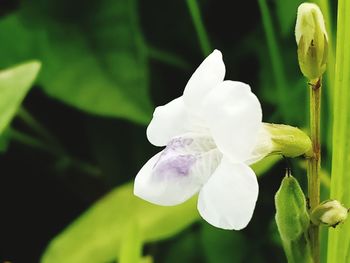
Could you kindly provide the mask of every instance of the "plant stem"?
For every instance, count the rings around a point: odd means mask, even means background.
[[[66,152],[66,151],[61,145],[58,139],[37,120],[23,107],[18,111],[17,116],[33,130],[37,135],[41,137],[42,141],[36,138],[21,132],[14,129],[10,129],[10,136],[15,140],[21,143],[50,153],[58,158],[60,166],[64,168],[69,166],[74,167],[84,173],[88,174],[92,176],[101,176],[101,170],[97,167],[84,161],[75,158]]]
[[[190,14],[196,30],[200,45],[203,55],[206,56],[211,52],[211,48],[208,36],[206,31],[204,25],[198,5],[197,0],[186,0]]]
[[[320,200],[320,170],[321,154],[320,131],[320,123],[321,115],[320,117],[321,101],[321,89],[322,83],[321,77],[314,82],[310,83],[310,122],[311,136],[313,151],[313,155],[308,161],[308,189],[310,212],[319,204]],[[320,263],[320,254],[319,231],[319,226],[311,224],[309,230],[310,242],[313,260],[314,260],[314,263]]]
[[[48,145],[42,142],[36,138],[30,135],[24,133],[13,128],[9,128],[8,130],[10,138],[18,142],[36,149],[38,149],[55,155],[56,153],[56,151],[48,147]]]
[[[62,153],[65,151],[64,150],[57,139],[52,135],[50,131],[49,131],[37,120],[32,116],[30,112],[29,112],[23,107],[22,107],[17,111],[17,116],[25,123],[38,135],[44,139],[49,143],[52,144],[50,145],[56,149],[53,150],[57,152],[55,153]]]
[[[290,93],[287,89],[288,85],[287,84],[288,82],[284,71],[284,67],[279,47],[280,46],[277,39],[276,32],[273,26],[273,22],[271,17],[270,10],[266,1],[267,0],[258,0],[258,2],[261,14],[263,26],[267,43],[267,45],[271,62],[272,71],[274,78],[276,89],[276,94],[278,97],[279,108],[281,111],[284,119],[287,123],[291,121],[291,113],[289,103],[288,104],[289,98],[284,95]]]
[[[171,65],[180,69],[182,69],[187,70],[191,68],[190,64],[187,61],[180,57],[176,54],[171,53],[167,51],[161,50],[157,48],[151,46],[147,46],[147,49],[149,57],[153,59],[157,60],[166,64]]]

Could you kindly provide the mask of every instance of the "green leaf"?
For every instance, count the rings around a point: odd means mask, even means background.
[[[30,88],[38,73],[40,68],[40,63],[37,61],[32,61],[1,71],[0,72],[0,136],[8,126],[14,117],[18,109]]]
[[[140,262],[141,263],[153,263],[153,258],[150,256],[146,256],[142,258]]]
[[[177,233],[198,219],[199,217],[196,207],[196,197],[181,205],[172,207],[164,207],[151,204],[138,198],[133,195],[133,184],[128,184],[117,188],[105,197],[100,200],[74,222],[50,243],[42,258],[42,262],[49,263],[62,262],[62,257],[66,263],[77,263],[81,262],[88,263],[102,263],[111,261],[120,256],[120,251],[123,240],[128,224],[133,220],[138,224],[142,241],[147,242],[163,239],[171,236]]]
[[[141,254],[142,256],[142,243],[139,226],[137,222],[135,220],[131,220],[127,224],[125,228],[121,246],[120,251],[120,256],[119,263],[136,263],[142,261]]]
[[[163,254],[162,261],[167,263],[190,262],[203,262],[203,255],[201,247],[199,242],[198,233],[191,228],[180,235],[176,238],[174,238],[170,241],[164,246],[160,246],[160,250],[163,250],[162,253]]]
[[[334,118],[333,127],[333,145],[332,162],[331,185],[331,190],[330,197],[339,201],[349,208],[350,202],[350,187],[349,189],[350,175],[349,171],[350,163],[350,106],[349,102],[350,98],[350,50],[348,46],[350,42],[350,18],[349,14],[350,10],[350,1],[346,0],[338,0],[338,20],[336,56],[335,73],[335,84],[333,92],[334,103],[333,114]],[[350,254],[350,225],[349,220],[335,229],[329,229],[328,250],[328,262],[349,262]]]
[[[271,155],[264,158],[265,159],[258,161],[260,162],[255,163],[251,166],[253,170],[254,170],[258,177],[262,175],[271,169],[271,167],[272,167],[281,160],[281,155]]]
[[[23,59],[34,58],[40,59],[43,64],[43,70],[39,82],[47,94],[64,102],[87,112],[106,116],[126,118],[139,123],[147,123],[150,118],[152,109],[148,94],[148,64],[145,46],[137,20],[137,6],[135,0],[103,0],[87,5],[81,10],[75,10],[80,4],[69,3],[70,11],[66,11],[67,5],[66,1],[50,1],[50,5],[38,1],[23,2],[20,11],[0,21],[0,36],[2,48],[0,52],[0,65],[4,66]]]
[[[240,232],[236,231],[227,231],[215,228],[207,224],[203,224],[201,231],[201,238],[202,244],[204,249],[203,250],[207,260],[206,263],[214,263],[218,262],[223,263],[239,263],[243,261],[248,251],[248,244],[247,240],[244,235]]]
[[[128,223],[133,220],[138,224],[143,243],[164,239],[172,236],[179,232],[200,218],[196,208],[197,197],[195,197],[183,204],[172,207],[164,207],[151,204],[140,199],[134,196],[132,183],[117,188],[96,203],[68,227],[64,231],[51,241],[42,258],[43,263],[52,263],[59,262],[64,257],[66,263],[72,262],[77,263],[82,262],[87,263],[91,262],[96,263],[110,261],[120,256],[120,250]],[[258,175],[266,171],[280,159],[275,156],[261,160],[254,170]]]

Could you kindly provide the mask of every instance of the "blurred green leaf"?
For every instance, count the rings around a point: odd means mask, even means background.
[[[40,67],[40,63],[36,61],[32,61],[1,71],[0,72],[0,133],[1,135],[11,122],[23,100],[29,90],[39,71]],[[4,141],[0,144],[4,145]],[[5,136],[1,139],[4,140]]]
[[[133,184],[128,184],[117,188],[94,205],[67,228],[50,243],[42,258],[42,262],[49,263],[62,262],[63,257],[66,263],[72,262],[77,263],[81,262],[88,263],[102,263],[111,261],[120,255],[120,251],[122,240],[125,235],[125,230],[130,221],[134,220],[139,226],[143,242],[155,241],[169,237],[177,233],[199,218],[196,208],[196,197],[181,205],[172,207],[164,207],[151,204],[138,198],[133,195]]]
[[[154,262],[152,257],[150,256],[146,256],[142,258],[140,262],[141,263],[153,263]]]
[[[195,230],[196,226],[185,231],[175,238],[162,246],[158,247],[165,256],[163,256],[163,261],[167,263],[190,262],[204,262],[204,256],[201,245],[198,233],[199,232]],[[154,257],[157,258],[157,256]]]
[[[151,115],[152,109],[148,94],[148,64],[145,44],[138,26],[137,15],[137,6],[135,0],[106,0],[94,2],[87,4],[80,1],[69,3],[69,10],[67,10],[67,1],[52,1],[48,3],[38,0],[28,3],[23,1],[19,12],[0,20],[0,36],[2,47],[0,51],[0,65],[5,66],[20,60],[31,58],[36,58],[41,60],[43,64],[43,70],[39,82],[48,94],[68,104],[90,113],[108,116],[126,118],[139,123],[147,123]],[[85,11],[77,10],[83,7]]]
[[[50,243],[42,258],[43,263],[52,263],[59,262],[64,257],[66,263],[72,262],[76,263],[79,262],[90,263],[107,262],[120,255],[120,251],[125,234],[125,230],[130,222],[135,220],[139,227],[143,242],[155,241],[170,237],[182,230],[189,225],[199,219],[199,217],[196,207],[196,197],[179,206],[169,207],[164,207],[151,204],[140,199],[134,196],[132,183],[117,188],[96,203]],[[278,158],[275,156],[262,160],[255,168],[256,173],[259,174],[268,170],[268,166],[270,167],[277,162]],[[265,161],[268,165],[264,164]]]
[[[281,160],[282,156],[280,155],[272,155],[268,156],[258,162],[251,165],[251,167],[255,172],[258,175],[256,176],[260,176],[262,175],[271,169],[271,167],[272,167]]]
[[[126,225],[124,233],[120,250],[120,256],[119,263],[138,263],[142,261],[141,254],[142,256],[142,242],[141,238],[140,231],[138,224],[135,220],[132,220]]]
[[[350,190],[349,186],[350,176],[349,170],[350,164],[350,117],[349,119],[350,106],[349,102],[350,98],[350,50],[348,46],[350,42],[350,18],[349,14],[350,10],[350,1],[346,0],[338,0],[338,6],[337,35],[336,41],[337,45],[336,52],[335,77],[333,92],[334,103],[333,110],[334,121],[333,124],[333,143],[332,162],[331,185],[330,198],[338,200],[347,206],[350,206]],[[329,229],[328,248],[328,262],[349,262],[350,254],[350,223],[349,220],[335,229]]]
[[[207,224],[203,224],[201,231],[201,239],[203,247],[204,252],[208,263],[238,263],[242,262],[246,255],[248,247],[246,238],[241,232],[235,231],[227,231],[215,228]]]

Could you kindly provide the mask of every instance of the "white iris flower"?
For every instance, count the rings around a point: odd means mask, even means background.
[[[252,216],[258,195],[258,182],[254,172],[248,165],[268,155],[270,148],[270,138],[262,123],[262,112],[260,103],[247,84],[240,82],[224,80],[225,68],[220,51],[216,50],[201,63],[186,85],[183,95],[165,105],[156,108],[151,121],[147,129],[148,140],[155,146],[166,146],[166,148],[151,158],[142,168],[136,176],[134,188],[135,195],[150,202],[160,205],[169,206],[180,204],[199,192],[198,203],[198,209],[201,216],[209,223],[219,228],[239,230],[246,227]]]

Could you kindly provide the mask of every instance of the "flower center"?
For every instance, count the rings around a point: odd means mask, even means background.
[[[196,170],[196,174],[200,174],[198,180],[202,181],[210,175],[209,172],[213,169],[207,169],[202,166],[214,163],[215,169],[217,160],[221,159],[221,154],[216,149],[216,145],[210,136],[189,133],[180,137],[176,137],[171,140],[163,151],[153,169],[153,175],[157,178],[161,177],[165,179],[174,180],[185,177],[187,177]]]

